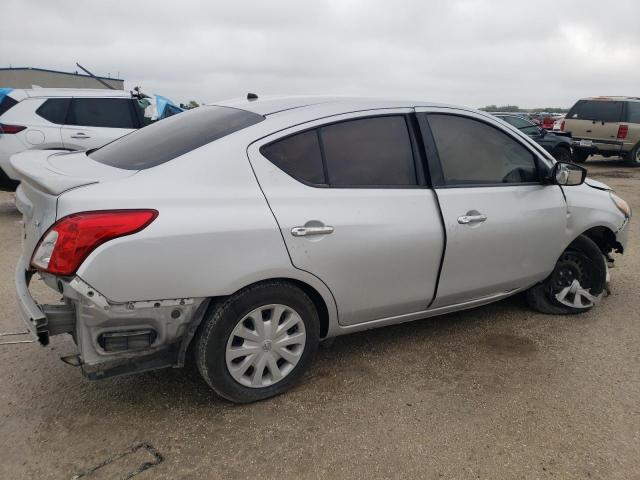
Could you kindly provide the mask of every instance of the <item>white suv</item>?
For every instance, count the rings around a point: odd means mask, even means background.
[[[36,89],[0,89],[0,180],[5,180],[5,176],[14,181],[19,180],[9,161],[11,155],[26,150],[85,150],[99,147],[149,123],[154,119],[154,115],[149,115],[148,106],[155,101],[151,97],[141,98],[126,91],[97,89],[69,89],[40,88]],[[165,116],[182,111],[162,97],[157,97],[163,100],[163,111],[160,116]]]

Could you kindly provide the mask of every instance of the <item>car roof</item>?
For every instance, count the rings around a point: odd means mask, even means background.
[[[419,106],[432,106],[462,109],[467,108],[430,102],[420,101],[358,97],[336,96],[266,96],[255,99],[237,98],[209,104],[241,109],[265,116],[295,109],[303,109],[323,105],[332,106],[346,111],[393,108],[411,108]]]
[[[122,90],[96,89],[83,89],[61,88],[35,88],[33,89],[16,89],[11,91],[11,96],[15,98],[16,96],[33,97],[104,97],[127,98],[131,98],[130,92]]]
[[[587,97],[580,99],[583,100],[607,101],[640,101],[640,97],[622,96],[599,96],[595,97]]]

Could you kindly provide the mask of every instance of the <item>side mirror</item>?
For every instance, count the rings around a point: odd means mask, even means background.
[[[557,162],[553,167],[550,175],[552,183],[563,186],[573,186],[580,185],[585,181],[587,174],[587,169],[578,165],[566,162]]]

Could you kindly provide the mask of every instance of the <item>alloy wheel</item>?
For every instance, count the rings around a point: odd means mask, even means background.
[[[554,298],[560,303],[566,306],[578,309],[584,309],[591,308],[599,302],[603,294],[593,295],[591,292],[592,275],[590,273],[590,260],[585,256],[577,252],[567,252],[559,260],[551,279],[551,287]]]

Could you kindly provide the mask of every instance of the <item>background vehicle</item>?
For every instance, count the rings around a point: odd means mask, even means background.
[[[563,130],[571,133],[573,138],[574,158],[576,162],[584,162],[591,154],[598,154],[606,157],[617,156],[624,157],[630,166],[640,167],[640,97],[593,97],[579,100],[568,113],[564,121]]]
[[[532,122],[520,116],[507,113],[494,113],[494,115],[508,123],[530,137],[548,151],[556,160],[568,162],[572,160],[572,140],[563,134],[554,132],[550,132],[536,125]]]
[[[134,130],[149,124],[153,120],[174,114],[182,110],[163,97],[158,96],[159,101],[152,97],[140,97],[124,91],[99,89],[67,89],[40,88],[31,90],[15,89],[0,89],[0,176],[14,181],[18,179],[9,162],[11,155],[28,149],[83,150],[99,147]],[[160,112],[153,109],[160,106]]]
[[[532,306],[545,313],[581,313],[598,303],[607,282],[605,254],[624,249],[630,213],[627,205],[600,183],[583,184],[587,170],[571,164],[555,163],[547,152],[525,135],[486,113],[422,102],[297,97],[238,101],[197,108],[140,130],[91,152],[58,153],[30,151],[13,156],[12,163],[23,180],[15,196],[25,224],[24,251],[16,269],[17,298],[25,323],[43,344],[53,334],[72,333],[79,350],[76,360],[91,379],[184,364],[190,344],[202,376],[220,395],[237,402],[250,402],[279,394],[294,385],[311,361],[321,339],[479,306],[525,291]],[[27,287],[35,271],[65,298],[63,305],[37,305]]]

